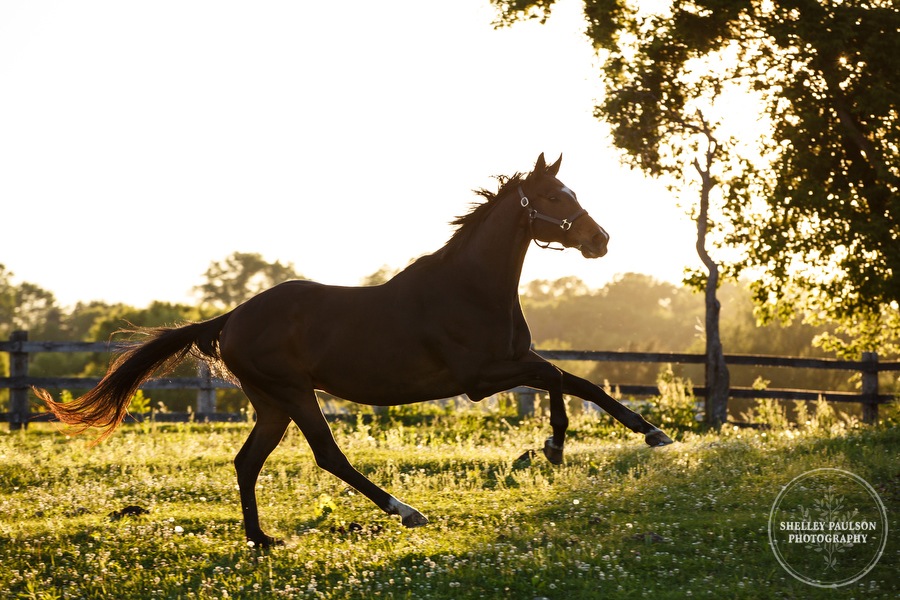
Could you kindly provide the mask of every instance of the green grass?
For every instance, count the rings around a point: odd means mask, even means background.
[[[678,444],[662,449],[644,448],[642,438],[590,416],[574,417],[565,465],[555,468],[543,460],[516,469],[514,459],[525,449],[539,447],[550,430],[544,419],[517,421],[465,411],[458,418],[397,416],[332,425],[338,442],[360,471],[431,518],[430,525],[409,531],[331,475],[318,469],[302,436],[293,428],[264,468],[258,489],[263,527],[287,543],[268,552],[250,547],[244,541],[232,460],[249,430],[247,425],[127,425],[98,447],[87,447],[85,437],[69,439],[49,425],[0,435],[0,588],[14,598],[511,598],[515,599],[640,598],[896,598],[900,493],[900,427],[844,428],[828,432],[787,430],[726,430],[720,433],[680,433]],[[795,476],[819,466],[851,470],[874,485],[888,509],[892,533],[880,564],[859,582],[835,591],[813,588],[794,579],[779,566],[767,542],[768,513],[779,490]],[[148,508],[149,514],[113,521],[107,515],[130,504]]]

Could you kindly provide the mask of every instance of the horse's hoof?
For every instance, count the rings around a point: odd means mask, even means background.
[[[429,519],[417,511],[415,511],[410,514],[402,518],[402,525],[409,528],[412,528],[426,525]]]
[[[553,442],[552,437],[546,440],[543,450],[545,456],[551,464],[560,465],[563,463],[563,447],[557,447]]]
[[[660,447],[675,443],[671,438],[658,428],[655,428],[645,435],[645,441],[649,447]]]

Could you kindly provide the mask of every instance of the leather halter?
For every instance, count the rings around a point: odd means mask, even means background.
[[[569,231],[576,220],[587,213],[586,209],[581,208],[570,216],[564,219],[560,219],[541,213],[534,208],[530,207],[530,202],[523,191],[520,184],[517,189],[520,199],[520,205],[528,211],[529,221],[529,235],[537,246],[543,249],[564,250],[565,247],[558,248],[550,246],[551,242],[547,242],[542,245],[533,234],[533,224],[535,220],[540,220],[551,223],[558,226],[564,231]]]

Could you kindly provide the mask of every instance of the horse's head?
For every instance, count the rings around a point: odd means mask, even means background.
[[[594,221],[578,203],[575,193],[556,178],[561,164],[562,155],[553,165],[546,166],[543,152],[539,157],[534,169],[521,184],[518,191],[520,203],[528,214],[530,231],[533,239],[548,243],[557,242],[566,247],[579,249],[585,258],[597,258],[606,255],[609,238],[608,233]]]

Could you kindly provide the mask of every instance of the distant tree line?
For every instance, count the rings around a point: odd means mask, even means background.
[[[533,281],[523,288],[521,301],[537,348],[650,352],[678,352],[703,354],[705,343],[704,321],[705,307],[703,294],[692,288],[659,281],[647,275],[628,273],[599,289],[591,289],[580,280],[572,277],[551,281]],[[720,325],[723,342],[731,354],[762,354],[803,357],[827,357],[826,351],[813,344],[817,337],[835,334],[827,325],[812,325],[798,321],[785,325],[772,322],[762,326],[757,323],[749,285],[730,282],[722,285],[718,293],[722,304]],[[768,381],[771,387],[815,389],[853,389],[854,383],[841,373],[790,369],[768,369],[732,366],[732,383],[737,386],[750,386]],[[583,363],[566,366],[601,384],[604,380],[620,383],[653,383],[660,370],[660,365],[621,363]],[[673,366],[675,374],[690,378],[699,387],[704,381],[703,365]]]
[[[704,303],[702,293],[632,272],[596,290],[573,276],[552,281],[536,280],[522,286],[522,306],[530,323],[536,347],[548,349],[610,350],[703,353]],[[7,339],[14,329],[28,329],[30,340],[77,341],[108,341],[117,331],[134,326],[155,326],[207,319],[233,307],[261,291],[286,280],[302,278],[291,263],[268,262],[256,253],[235,253],[221,261],[213,262],[195,291],[199,301],[194,305],[155,301],[142,308],[98,301],[79,303],[69,308],[60,307],[52,293],[30,283],[13,284],[12,273],[0,264],[0,339]],[[749,287],[731,283],[722,286],[722,335],[731,353],[775,354],[789,356],[824,356],[825,352],[812,344],[816,337],[830,332],[823,326],[802,324],[757,326]],[[28,369],[35,376],[102,376],[110,358],[104,354],[78,353],[42,353],[34,356]],[[618,363],[576,363],[567,366],[598,382],[653,383],[658,375],[659,365]],[[773,387],[827,387],[838,390],[853,384],[838,373],[825,382],[822,373],[795,371],[765,374]],[[196,401],[193,391],[155,391],[151,399],[155,409],[160,401],[170,410],[185,410]],[[234,412],[245,406],[244,396],[238,391],[219,392],[219,409]],[[702,365],[675,367],[675,372],[703,385]],[[363,279],[362,285],[376,285],[389,279],[396,271],[385,267]],[[735,368],[735,385],[751,385],[761,373]],[[194,376],[193,366],[184,363],[174,376]],[[0,352],[0,373],[8,376],[8,355]],[[6,402],[5,389],[0,401]]]

